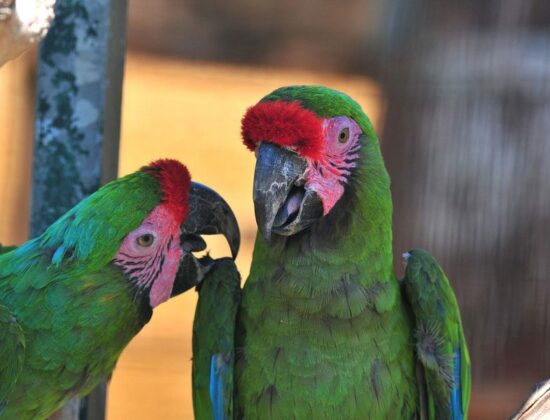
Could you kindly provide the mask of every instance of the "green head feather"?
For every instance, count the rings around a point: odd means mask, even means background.
[[[42,235],[18,249],[16,253],[24,253],[31,247],[55,250],[52,259],[52,265],[57,266],[64,262],[76,261],[87,266],[88,272],[105,266],[111,261],[118,251],[122,241],[127,234],[138,227],[147,216],[161,201],[162,192],[159,183],[153,175],[142,170],[131,174],[105,185],[92,195],[82,201],[50,226]]]
[[[369,138],[377,140],[376,134],[371,122],[358,103],[348,95],[339,91],[322,86],[297,85],[278,88],[263,98],[261,102],[274,100],[297,101],[301,103],[305,108],[315,112],[320,118],[327,118],[337,116],[347,116],[354,119]]]

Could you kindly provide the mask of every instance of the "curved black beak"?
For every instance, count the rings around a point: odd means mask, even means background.
[[[257,152],[257,159],[254,180],[253,197],[257,224],[260,231],[267,242],[271,241],[273,233],[283,236],[289,236],[297,233],[309,227],[323,215],[323,207],[320,199],[316,192],[305,188],[305,175],[307,168],[307,161],[294,152],[263,141],[259,146]]]
[[[207,245],[200,235],[223,234],[229,245],[233,259],[237,256],[240,245],[240,232],[236,218],[229,206],[221,196],[213,190],[199,183],[192,182],[189,197],[189,212],[181,228],[181,236],[180,240],[184,253],[173,287],[172,296],[179,294],[199,284],[214,263],[213,259],[207,255],[201,258],[197,258],[191,253],[203,251]]]

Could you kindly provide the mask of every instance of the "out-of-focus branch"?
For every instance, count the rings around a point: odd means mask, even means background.
[[[511,420],[519,420],[538,419],[549,418],[546,416],[550,416],[550,380],[537,384],[533,392],[527,400],[522,405],[519,409],[511,418]]]
[[[8,61],[16,57],[22,53],[33,44],[39,42],[46,34],[54,15],[54,8],[55,0],[0,0],[0,67]]]

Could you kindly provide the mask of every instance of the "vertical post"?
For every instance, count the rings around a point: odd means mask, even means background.
[[[127,0],[58,0],[55,7],[55,19],[47,36],[40,47],[37,89],[31,220],[31,235],[35,236],[43,232],[51,223],[81,200],[96,190],[102,184],[115,178],[117,173],[121,99],[125,48],[127,13]],[[53,417],[61,419],[76,419],[80,409],[80,419],[95,420],[104,418],[106,386],[102,383],[85,404],[73,399],[66,410],[62,410]]]

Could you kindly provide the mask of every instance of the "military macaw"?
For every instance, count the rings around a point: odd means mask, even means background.
[[[417,249],[404,254],[407,264],[404,278],[400,282],[393,270],[392,231],[392,204],[389,178],[373,126],[359,105],[347,95],[322,86],[293,86],[276,89],[247,111],[242,121],[243,143],[256,154],[253,197],[258,229],[250,274],[240,295],[237,278],[225,275],[226,290],[203,282],[195,320],[194,343],[209,343],[196,350],[206,362],[193,368],[196,418],[296,419],[467,419],[471,383],[470,362],[457,302],[446,276],[432,255]],[[226,344],[228,331],[234,333],[234,347],[228,351],[220,343]]]
[[[227,238],[234,258],[239,248],[239,230],[234,216],[226,202],[216,193],[203,185],[192,182],[185,166],[174,160],[158,160],[140,170],[106,185],[74,207],[47,229],[44,233],[12,251],[0,255],[0,419],[44,419],[75,396],[87,394],[104,377],[110,374],[122,350],[150,319],[154,308],[171,297],[197,285],[217,263],[209,257],[197,258],[191,252],[203,250],[206,245],[200,234],[223,233]]]

